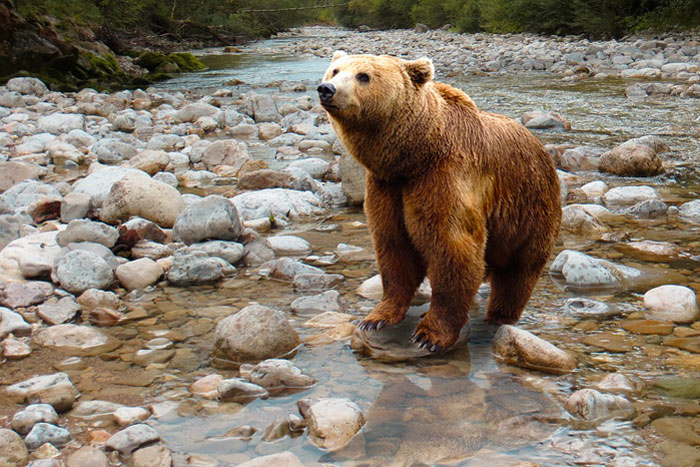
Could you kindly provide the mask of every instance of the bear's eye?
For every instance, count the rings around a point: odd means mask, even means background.
[[[364,73],[359,73],[356,75],[356,79],[361,82],[366,83],[370,81],[370,78],[368,74]]]
[[[337,75],[339,71],[338,69],[334,69],[332,72],[332,77],[336,76]]]

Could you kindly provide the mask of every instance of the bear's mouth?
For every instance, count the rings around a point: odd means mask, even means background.
[[[331,103],[327,102],[321,102],[322,107],[323,107],[327,110],[339,110],[341,109],[337,106]]]

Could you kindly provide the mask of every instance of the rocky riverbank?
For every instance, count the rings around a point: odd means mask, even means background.
[[[451,354],[430,358],[405,343],[423,307],[414,309],[406,325],[371,335],[355,331],[355,324],[382,296],[365,223],[357,207],[363,200],[363,170],[343,153],[311,87],[292,82],[242,94],[235,89],[220,89],[210,94],[152,89],[103,93],[88,89],[75,93],[51,92],[36,78],[16,78],[0,89],[0,327],[4,400],[0,406],[0,463],[41,466],[120,465],[320,465],[327,462],[411,465],[458,459],[511,464],[523,458],[544,464],[570,462],[651,464],[657,458],[670,465],[692,465],[700,459],[693,419],[697,414],[698,291],[700,205],[691,181],[680,179],[680,189],[665,175],[678,157],[661,136],[648,135],[605,147],[556,143],[546,145],[560,170],[564,216],[558,251],[518,327],[487,328],[482,321],[488,286],[480,290],[472,324]],[[429,55],[450,70],[469,73],[473,67],[448,62],[465,48],[457,40],[482,41],[466,36],[385,32],[347,35],[335,45],[317,39],[282,45],[287,52],[310,51],[324,55],[337,48],[394,54],[403,42],[417,55]],[[534,109],[520,119],[543,139],[565,139],[571,123],[563,115]],[[414,300],[417,307],[429,300],[431,287],[425,282]],[[441,51],[432,36],[445,39]]]
[[[593,41],[576,37],[551,37],[528,34],[456,34],[442,30],[420,32],[403,30],[340,34],[321,38],[316,37],[275,45],[278,53],[311,54],[329,58],[336,49],[355,53],[385,54],[405,58],[430,57],[434,62],[439,76],[469,75],[498,72],[515,73],[526,71],[545,71],[561,74],[566,80],[619,78],[644,81],[631,84],[627,91],[633,98],[654,94],[663,94],[686,97],[700,97],[700,37],[697,33],[677,34],[663,34],[653,37],[630,37],[625,40]],[[301,30],[290,33],[308,35],[310,30]]]

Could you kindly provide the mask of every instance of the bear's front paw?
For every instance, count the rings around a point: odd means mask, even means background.
[[[404,318],[408,307],[398,307],[394,306],[389,302],[380,302],[370,314],[358,325],[359,329],[366,331],[380,330],[387,325],[399,324]]]
[[[453,346],[457,340],[458,336],[452,333],[446,332],[438,326],[431,324],[429,320],[424,319],[416,328],[413,333],[410,342],[418,345],[420,349],[424,348],[435,353],[443,353]]]

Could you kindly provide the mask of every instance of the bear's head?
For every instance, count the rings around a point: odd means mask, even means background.
[[[360,55],[350,55],[338,50],[333,56],[331,63],[318,90],[320,102],[334,120],[345,123],[354,124],[386,122],[400,114],[404,114],[420,93],[421,89],[432,80],[434,73],[432,61],[426,57],[411,61],[388,56]]]

